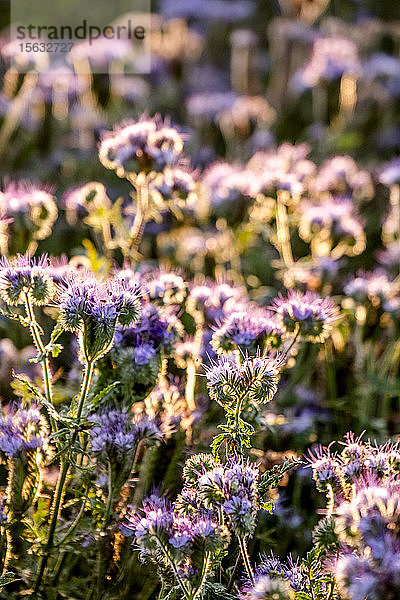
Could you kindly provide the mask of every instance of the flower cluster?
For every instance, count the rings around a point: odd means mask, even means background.
[[[291,291],[286,298],[280,296],[274,300],[271,307],[277,314],[286,330],[291,333],[298,331],[299,335],[304,339],[315,343],[323,341],[328,338],[334,323],[339,317],[339,310],[330,297],[322,298],[317,294],[312,292],[303,293],[295,291]]]
[[[141,309],[140,296],[137,288],[127,286],[116,280],[104,283],[92,277],[83,278],[76,274],[72,274],[58,289],[58,303],[60,311],[59,320],[66,330],[79,333],[80,347],[83,359],[88,362],[94,362],[103,356],[111,349],[117,324],[124,327],[130,325],[138,320]]]
[[[105,167],[116,171],[118,175],[122,177],[131,174],[155,172],[161,172],[165,168],[175,166],[182,157],[183,145],[183,139],[176,129],[158,119],[151,119],[147,118],[136,122],[128,122],[103,135],[99,150],[99,159]]]
[[[259,507],[258,500],[258,490],[259,470],[257,466],[243,460],[233,458],[224,465],[218,463],[210,470],[210,457],[205,461],[196,456],[186,462],[184,474],[187,488],[197,491],[206,508],[217,510],[221,507],[234,533],[240,538],[253,534],[256,524],[257,511]],[[196,465],[198,469],[202,467],[202,471],[196,473]]]
[[[311,56],[309,61],[299,75],[299,79],[304,87],[312,87],[316,86],[322,81],[326,81],[338,79],[345,74],[349,75],[356,76],[361,74],[361,64],[359,60],[356,46],[352,41],[345,38],[321,38],[315,40]]]
[[[114,409],[98,415],[96,414],[89,417],[89,421],[93,422],[94,426],[91,430],[91,448],[94,453],[106,456],[111,460],[115,456],[123,460],[127,455],[136,450],[139,442],[144,439],[150,439],[157,440],[161,439],[161,434],[159,429],[151,420],[145,419],[134,422],[127,413]]]
[[[228,354],[219,356],[217,361],[206,367],[206,376],[209,393],[212,398],[224,407],[230,407],[235,406],[239,398],[245,397],[258,403],[267,403],[273,398],[277,390],[280,377],[280,371],[286,360],[283,356],[271,356],[266,354],[247,357],[239,364],[236,355]]]
[[[400,451],[397,444],[388,443],[379,446],[368,441],[364,443],[359,436],[354,438],[354,434],[350,433],[345,436],[345,441],[341,443],[344,449],[339,453],[332,453],[330,448],[319,448],[315,455],[310,455],[310,464],[313,470],[313,476],[318,489],[325,491],[332,488],[337,503],[344,497],[348,498],[355,485],[356,489],[366,481],[372,479],[381,483],[389,482],[400,474]]]
[[[299,234],[305,241],[309,242],[316,238],[325,243],[328,235],[332,245],[335,246],[340,243],[343,248],[342,252],[352,255],[359,255],[365,248],[365,243],[364,223],[355,212],[353,202],[350,197],[336,196],[317,203],[303,203],[301,207],[301,213],[299,225]]]
[[[44,188],[25,181],[10,182],[0,194],[0,213],[6,220],[6,243],[1,246],[2,253],[9,251],[27,251],[29,243],[44,239],[50,235],[58,214],[57,206],[54,197],[50,191]]]
[[[1,415],[0,420],[0,450],[9,457],[24,454],[32,450],[46,454],[49,445],[48,434],[48,428],[46,420],[37,407],[33,406],[27,409],[18,406],[9,413]]]
[[[271,598],[284,598],[288,600],[304,597],[326,598],[333,589],[332,578],[323,571],[318,551],[312,550],[304,561],[294,560],[291,555],[283,562],[272,553],[261,556],[261,562],[256,568],[254,585],[249,580],[241,590],[241,599],[246,600],[262,600]],[[270,589],[274,590],[275,596],[271,594]]]
[[[230,538],[226,527],[218,523],[209,512],[182,514],[175,505],[170,505],[166,498],[153,495],[143,501],[142,509],[128,516],[127,521],[123,527],[124,535],[133,536],[135,546],[139,548],[143,559],[149,559],[158,566],[163,580],[167,582],[166,575],[175,576],[174,584],[178,583],[183,590],[190,589],[194,592],[201,589],[210,566],[209,555],[225,548],[229,542]]]
[[[160,371],[162,358],[169,355],[173,348],[174,341],[177,336],[177,319],[173,313],[164,313],[153,304],[144,304],[140,319],[130,327],[116,326],[113,349],[109,356],[102,362],[97,384],[100,389],[116,381],[120,382],[115,389],[115,400],[125,406],[129,406],[134,402],[145,398],[155,385]]]
[[[114,409],[104,410],[99,414],[93,414],[87,419],[94,424],[90,431],[91,451],[98,458],[98,467],[103,463],[108,465],[109,480],[107,485],[116,493],[126,482],[130,476],[142,444],[151,445],[157,445],[162,439],[162,434],[155,422],[145,417],[133,419],[128,413]]]
[[[275,196],[279,192],[287,192],[293,199],[297,199],[307,191],[314,175],[316,170],[316,166],[312,161],[307,158],[311,148],[306,144],[301,144],[293,145],[288,143],[284,143],[279,146],[270,150],[256,152],[249,161],[248,166],[253,188],[255,188],[257,193],[261,193],[267,196]]]
[[[161,303],[161,305],[181,305],[184,301],[187,291],[187,285],[182,275],[176,272],[159,269],[142,277],[142,282],[151,301]]]
[[[261,348],[262,350],[266,347],[279,348],[284,334],[284,330],[273,313],[265,309],[250,304],[244,306],[242,310],[236,310],[227,315],[227,316],[213,334],[211,342],[212,346],[217,353],[223,352],[228,353],[236,349],[240,349],[244,353],[255,354],[257,350]]]
[[[27,296],[32,303],[36,305],[44,305],[50,302],[54,294],[54,282],[49,274],[47,257],[43,256],[38,259],[29,257],[28,255],[18,255],[11,259],[3,257],[0,262],[0,296],[4,302],[12,306],[17,305],[24,304]]]

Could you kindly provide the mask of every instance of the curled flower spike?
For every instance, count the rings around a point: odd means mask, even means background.
[[[260,307],[249,305],[239,311],[235,311],[227,315],[220,326],[215,330],[211,342],[212,347],[217,353],[226,352],[231,352],[238,348],[244,352],[256,352],[259,347],[263,348],[267,344],[272,347],[279,347],[282,338],[284,334],[284,330],[273,313]]]
[[[28,294],[32,303],[36,305],[44,305],[49,303],[54,294],[54,283],[47,269],[48,265],[47,254],[37,258],[33,258],[28,255],[19,255],[10,259],[3,257],[0,261],[0,295],[4,302],[10,305],[19,305],[25,302],[24,296]]]
[[[276,393],[280,376],[280,370],[285,362],[284,355],[271,356],[258,354],[253,357],[246,357],[240,365],[234,354],[221,355],[218,360],[205,367],[209,393],[212,398],[223,406],[231,406],[236,404],[238,398],[246,396],[258,403],[268,403]]]
[[[146,288],[149,296],[152,301],[161,302],[166,305],[177,304],[182,304],[186,296],[187,286],[182,276],[177,272],[159,269],[143,277],[143,284]]]
[[[99,148],[99,159],[106,168],[115,170],[119,176],[123,177],[130,174],[160,172],[166,167],[171,167],[177,164],[182,155],[183,147],[183,139],[176,129],[156,117],[152,119],[148,118],[135,122],[128,122],[116,128],[111,132],[105,132]]]
[[[94,278],[83,279],[73,274],[64,284],[58,288],[59,293],[60,321],[66,329],[80,334],[81,351],[86,362],[94,362],[109,351],[113,343],[115,330],[118,323],[125,326],[134,323],[139,317],[141,308],[139,292],[118,281],[113,281],[105,283],[100,282]]]
[[[326,492],[331,488],[335,490],[341,490],[341,486],[340,469],[341,465],[335,456],[332,456],[329,448],[324,448],[320,446],[315,452],[314,456],[310,451],[308,459],[309,463],[313,471],[313,477],[316,482],[317,489]]]
[[[45,418],[37,407],[31,406],[28,410],[19,407],[8,414],[0,416],[0,450],[9,457],[10,457],[33,450],[39,450],[46,454],[49,445],[48,436],[48,427]]]
[[[240,595],[242,600],[294,600],[294,595],[291,590],[289,585],[285,580],[275,579],[267,575],[260,575],[255,582],[254,586],[246,586],[242,591]]]
[[[302,293],[297,291],[290,291],[286,298],[281,296],[275,299],[271,307],[277,314],[281,320],[282,324],[289,333],[293,333],[298,329],[300,336],[304,339],[315,343],[322,342],[328,338],[332,329],[332,325],[339,317],[339,309],[329,297],[325,298],[321,298],[318,294],[311,292]]]
[[[13,246],[13,234],[18,233],[21,227],[25,230],[24,237],[25,239],[28,233],[28,239],[33,240],[42,240],[49,236],[51,232],[58,215],[57,205],[54,197],[50,189],[27,181],[11,181],[0,194],[0,213],[8,219],[10,234],[9,244]]]

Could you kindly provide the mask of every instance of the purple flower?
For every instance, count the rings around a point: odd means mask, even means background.
[[[0,416],[0,450],[10,457],[20,453],[24,453],[31,450],[41,450],[46,451],[48,446],[48,434],[46,421],[37,407],[33,406],[26,410],[21,407],[19,407],[8,414]]]
[[[356,76],[360,75],[362,71],[360,62],[358,57],[356,45],[350,40],[343,38],[319,38],[315,41],[309,61],[297,76],[299,81],[305,87],[314,87],[322,81],[338,79],[345,74]]]
[[[187,286],[183,278],[179,273],[171,271],[165,271],[160,269],[147,274],[142,278],[143,284],[146,288],[150,299],[154,301],[162,301],[162,303],[167,305],[176,304],[182,304],[186,295]]]
[[[7,304],[14,305],[24,304],[26,295],[28,295],[33,304],[38,305],[48,304],[54,293],[53,279],[49,276],[47,255],[43,255],[37,259],[33,258],[28,255],[18,255],[10,259],[3,257],[0,261],[0,296]]]
[[[383,164],[378,173],[379,181],[383,184],[389,186],[400,182],[400,157],[396,157],[390,161]]]
[[[294,333],[297,329],[303,338],[313,342],[323,342],[329,335],[332,329],[332,325],[339,317],[339,309],[329,297],[325,298],[321,298],[318,294],[311,292],[302,293],[295,291],[290,291],[285,299],[281,296],[275,299],[271,307],[277,314],[280,318],[283,325],[289,333]]]
[[[103,283],[89,276],[85,279],[75,274],[71,274],[59,288],[58,300],[60,309],[60,320],[66,329],[71,331],[80,332],[81,350],[85,360],[94,361],[98,359],[110,350],[113,342],[115,330],[118,323],[124,326],[132,324],[139,318],[141,306],[139,293],[137,289],[133,289],[121,281],[113,280]]]
[[[131,416],[125,412],[116,410],[112,410],[101,414],[90,415],[89,420],[95,424],[90,431],[91,437],[91,448],[94,453],[102,453],[109,456],[110,458],[116,455],[119,457],[125,457],[136,450],[137,444],[141,441],[147,439],[158,441],[161,437],[160,429],[151,421],[147,419],[142,419],[137,421],[133,421]]]
[[[134,353],[134,360],[137,365],[145,365],[149,363],[151,359],[155,356],[156,350],[151,343],[144,343],[136,347]]]
[[[160,172],[166,167],[171,167],[177,164],[182,155],[183,145],[183,139],[176,129],[156,118],[152,119],[147,118],[136,122],[128,122],[117,127],[111,132],[105,132],[99,148],[99,159],[106,168],[115,170],[120,177],[129,174],[148,173],[152,171]]]
[[[255,352],[259,347],[264,348],[265,344],[275,347],[279,345],[284,332],[275,315],[269,311],[257,306],[247,305],[241,310],[230,313],[214,333],[212,339],[212,346],[216,352],[228,352],[232,351],[237,347],[245,351],[251,352]]]

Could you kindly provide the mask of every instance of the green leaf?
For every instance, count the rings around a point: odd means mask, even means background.
[[[120,381],[116,381],[104,388],[91,399],[87,406],[87,411],[91,411],[98,407],[98,406],[109,394],[114,388],[120,384]]]

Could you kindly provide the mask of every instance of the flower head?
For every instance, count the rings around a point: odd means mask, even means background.
[[[58,300],[60,311],[60,320],[66,329],[80,334],[81,350],[86,361],[95,361],[109,351],[112,345],[117,324],[129,325],[135,322],[139,317],[141,308],[138,290],[116,280],[103,283],[90,276],[85,279],[76,274],[72,274],[58,289]]]
[[[206,375],[209,393],[211,397],[223,406],[236,404],[238,398],[245,394],[248,398],[260,403],[269,402],[275,395],[280,377],[280,370],[285,361],[283,356],[270,356],[266,354],[258,354],[252,357],[246,357],[242,363],[238,363],[236,356],[232,354],[223,355],[206,367]]]
[[[244,352],[255,353],[259,348],[263,349],[267,344],[273,347],[279,346],[281,339],[285,332],[274,314],[260,307],[248,305],[241,310],[234,311],[226,316],[222,323],[214,332],[211,343],[214,349],[217,353],[224,352],[232,352],[236,347]]]
[[[18,407],[6,415],[3,414],[0,418],[0,450],[9,457],[34,450],[47,451],[48,443],[48,429],[46,420],[37,407],[33,406],[26,410],[21,407]]]
[[[10,259],[2,258],[0,262],[0,296],[8,305],[16,305],[23,304],[25,300],[25,296],[28,295],[33,304],[42,305],[49,303],[54,294],[54,284],[47,268],[48,264],[47,256],[44,255],[37,259],[33,258],[28,255],[19,255]]]
[[[314,342],[322,342],[328,337],[331,331],[333,323],[339,318],[339,309],[330,298],[321,298],[318,294],[311,292],[303,293],[291,290],[286,298],[281,296],[275,299],[271,308],[275,310],[286,330],[291,333],[295,332],[297,328],[302,337],[307,340]]]
[[[181,157],[183,149],[183,139],[176,129],[156,118],[152,119],[148,118],[135,122],[128,122],[117,127],[111,132],[104,133],[99,150],[99,159],[106,168],[115,170],[120,177],[129,174],[148,173],[152,171],[159,172],[165,168],[176,165]]]

